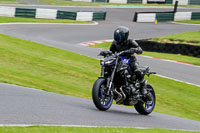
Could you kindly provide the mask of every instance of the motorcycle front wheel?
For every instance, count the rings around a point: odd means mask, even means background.
[[[154,90],[151,85],[150,86],[148,83],[147,88],[151,94],[152,98],[152,103],[150,104],[145,104],[144,102],[140,101],[135,105],[135,108],[137,112],[143,115],[147,115],[151,113],[153,110],[155,106],[156,102],[156,98]]]
[[[98,78],[100,79],[97,79],[93,86],[92,91],[92,96],[93,102],[98,109],[102,111],[106,111],[107,110],[111,107],[113,100],[113,96],[111,95],[107,95],[106,80],[102,78]]]

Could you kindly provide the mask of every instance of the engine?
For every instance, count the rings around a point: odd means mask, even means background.
[[[125,79],[124,84],[122,87],[118,88],[115,89],[114,92],[117,96],[115,99],[117,104],[122,104],[130,106],[137,104],[138,101],[140,97],[139,96],[139,92],[140,84],[137,80],[136,75],[133,74],[131,77],[131,73],[126,69],[122,70],[124,71],[120,71],[121,78]]]

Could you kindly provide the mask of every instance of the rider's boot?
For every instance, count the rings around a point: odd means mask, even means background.
[[[140,89],[142,95],[146,98],[146,102],[149,104],[151,104],[152,100],[153,100],[150,92],[148,92],[146,88],[147,88],[147,83],[145,79],[143,79],[143,81],[142,79],[140,83],[141,87],[141,91]]]

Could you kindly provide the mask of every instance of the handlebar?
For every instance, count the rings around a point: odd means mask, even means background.
[[[114,53],[115,56],[119,56],[123,54],[134,54],[136,52],[137,54],[137,48],[131,48],[128,50],[122,51],[118,53]],[[99,55],[97,56],[103,56],[106,57],[104,56],[112,55],[112,52],[107,50],[108,51],[101,51]]]
[[[158,74],[155,72],[148,72],[146,75],[149,77],[151,74]]]

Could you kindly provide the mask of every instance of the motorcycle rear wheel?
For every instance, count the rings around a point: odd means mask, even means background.
[[[152,99],[153,99],[151,104],[145,104],[144,102],[140,101],[135,105],[135,108],[137,112],[143,115],[147,115],[151,113],[152,113],[153,109],[154,110],[156,102],[156,98],[154,90],[151,85],[148,84],[147,87],[148,90],[150,90],[150,92],[152,95]]]
[[[98,109],[102,111],[106,111],[107,110],[111,107],[113,100],[113,96],[109,95],[107,95],[106,80],[102,78],[98,78],[100,79],[97,79],[93,86],[92,91],[92,96],[93,102]]]

